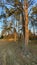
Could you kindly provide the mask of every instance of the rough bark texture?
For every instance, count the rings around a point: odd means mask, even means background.
[[[25,49],[27,52],[28,47],[29,35],[28,24],[28,5],[27,1],[24,1],[24,13],[25,17],[24,15],[25,19]]]

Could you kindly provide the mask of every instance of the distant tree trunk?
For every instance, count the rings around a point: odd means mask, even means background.
[[[25,24],[25,49],[27,52],[28,47],[29,35],[28,24],[28,4],[26,0],[24,0],[24,12]]]
[[[35,36],[35,28],[33,24],[33,33]]]
[[[33,39],[35,39],[35,28],[33,24]]]

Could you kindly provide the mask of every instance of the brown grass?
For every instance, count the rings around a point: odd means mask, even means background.
[[[32,44],[32,40],[30,43],[29,41],[29,46],[30,52],[26,53],[28,54],[23,54],[23,50],[22,50],[24,46],[22,41],[18,42],[19,41],[15,42],[5,40],[1,40],[0,43],[0,65],[37,65],[37,44]]]

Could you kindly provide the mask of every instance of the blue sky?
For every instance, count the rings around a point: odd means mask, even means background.
[[[3,25],[3,23],[1,23],[2,20],[0,20],[0,33],[2,30],[1,27]],[[0,16],[2,11],[2,8],[0,7]],[[37,0],[35,0],[34,6],[37,3]],[[6,5],[7,7],[10,7],[10,6]],[[11,19],[9,18],[9,19]],[[2,0],[3,1],[3,0]],[[4,1],[5,1],[5,0]]]

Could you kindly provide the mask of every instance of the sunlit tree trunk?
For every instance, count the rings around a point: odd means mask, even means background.
[[[24,6],[23,4],[24,8],[24,12],[22,12],[22,24],[24,37],[25,47],[24,47],[26,52],[27,50],[28,52],[28,47],[29,35],[28,24],[28,5],[27,0],[24,0]],[[20,1],[23,2],[23,0]],[[23,9],[23,8],[22,7],[22,9]]]
[[[24,12],[25,24],[25,50],[27,51],[28,50],[28,46],[29,36],[28,24],[28,5],[27,0],[24,0]]]

